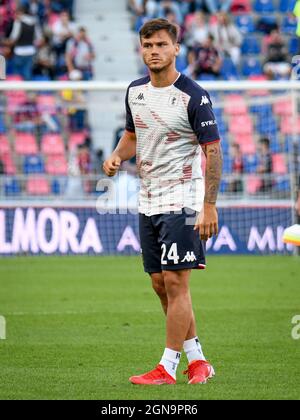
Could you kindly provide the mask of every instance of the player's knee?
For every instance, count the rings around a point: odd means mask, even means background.
[[[172,299],[177,298],[177,297],[189,292],[188,279],[184,272],[177,271],[165,271],[164,274],[164,281],[168,299]]]
[[[152,286],[157,295],[162,299],[166,298],[167,295],[165,286],[164,282],[164,278],[162,274],[160,273],[156,274],[152,274],[151,276],[152,282]]]

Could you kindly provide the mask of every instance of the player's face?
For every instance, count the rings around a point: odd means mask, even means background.
[[[179,44],[173,42],[167,31],[161,30],[152,35],[150,38],[142,38],[142,51],[143,59],[146,65],[150,70],[155,73],[159,73],[167,68],[172,66],[175,62],[176,57],[179,53]]]

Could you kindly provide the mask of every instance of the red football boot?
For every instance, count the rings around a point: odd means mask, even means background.
[[[171,385],[176,384],[176,380],[166,372],[165,368],[161,365],[159,364],[155,369],[149,372],[139,376],[132,376],[129,380],[132,384],[143,385],[165,385],[163,384]]]
[[[190,363],[187,370],[183,374],[188,374],[188,378],[189,380],[188,384],[206,384],[208,380],[215,376],[215,372],[213,368],[210,364],[209,362],[196,360]]]

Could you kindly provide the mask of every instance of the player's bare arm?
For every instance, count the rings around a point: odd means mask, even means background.
[[[122,162],[132,159],[136,154],[136,133],[125,130],[125,132],[120,141],[118,145],[110,157],[104,162],[103,167],[104,172],[107,176],[112,177],[117,173],[120,168]]]
[[[216,208],[216,204],[221,180],[222,175],[223,159],[220,143],[212,143],[204,146],[203,148],[207,161],[206,165],[205,184],[205,196],[203,212],[199,216],[195,226],[195,230],[199,230],[201,240],[207,240],[213,236],[218,234],[218,213]]]

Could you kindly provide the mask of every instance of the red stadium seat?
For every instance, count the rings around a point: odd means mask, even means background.
[[[261,178],[257,175],[251,175],[247,177],[246,187],[247,191],[247,193],[252,195],[257,193],[261,187],[262,186],[262,182]]]
[[[20,155],[33,155],[38,153],[38,148],[37,143],[35,138],[32,134],[24,133],[18,133],[17,131],[15,138],[15,152]]]
[[[54,96],[50,95],[39,95],[37,98],[37,105],[39,112],[43,113],[44,112],[52,115],[56,114],[56,99]]]
[[[0,156],[3,163],[4,167],[5,174],[10,175],[15,175],[17,172],[17,170],[12,156],[10,151],[7,153],[0,154]]]
[[[7,107],[8,113],[12,114],[13,113],[15,112],[26,103],[27,99],[27,95],[25,91],[11,91],[13,92],[8,92],[6,93],[7,99]]]
[[[29,195],[49,195],[51,191],[50,185],[47,179],[40,177],[38,178],[33,178],[29,179],[26,185],[26,190]]]
[[[285,156],[282,154],[275,154],[272,156],[273,168],[273,172],[277,174],[284,175],[288,173],[287,165],[286,163]]]
[[[87,135],[86,137],[86,132],[77,132],[71,134],[69,140],[69,150],[71,150],[75,148],[79,145],[85,144],[83,143],[85,142]]]
[[[288,99],[289,100],[281,100],[275,103],[273,109],[275,115],[282,116],[291,116],[293,113],[293,105],[292,101]]]
[[[46,173],[50,175],[67,175],[68,171],[68,165],[64,155],[55,155],[53,156],[48,156],[48,158],[46,166]]]
[[[8,140],[6,136],[2,135],[0,135],[0,155],[8,153],[10,153],[10,145]]]
[[[14,81],[23,81],[23,80],[22,76],[18,75],[7,75],[6,80],[7,81],[13,82]]]
[[[47,134],[43,136],[42,141],[42,151],[44,154],[51,155],[57,154],[60,155],[64,155],[65,151],[64,143],[62,137],[58,134]]]
[[[287,135],[300,134],[300,118],[298,117],[297,116],[296,123],[294,122],[294,118],[290,117],[285,117],[281,119],[281,132],[283,135]]]
[[[245,115],[243,116],[236,116],[231,118],[229,125],[229,132],[234,135],[252,135],[253,133],[253,122],[250,116],[249,115]]]
[[[256,153],[256,145],[253,138],[253,135],[249,134],[240,134],[242,135],[238,135],[234,136],[235,140],[235,143],[239,144],[242,154],[247,154],[252,155]]]
[[[225,114],[230,115],[244,115],[248,113],[247,105],[245,100],[242,96],[238,95],[228,95],[225,100],[225,105],[224,110]]]
[[[231,8],[231,12],[235,14],[249,14],[252,10],[251,0],[233,0],[232,3]]]
[[[252,96],[267,96],[271,93],[266,89],[256,89],[258,90],[253,89],[248,91],[247,90],[247,95]],[[268,80],[266,76],[262,75],[252,75],[254,76],[250,76],[249,79],[251,81],[256,81],[261,82],[266,81]]]

